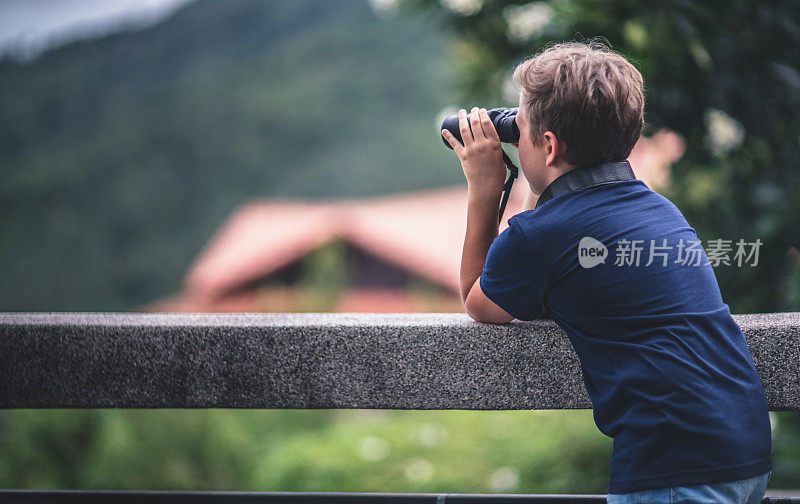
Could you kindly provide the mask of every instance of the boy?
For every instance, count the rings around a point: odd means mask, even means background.
[[[460,276],[462,297],[467,313],[477,321],[496,323],[534,319],[546,310],[567,334],[581,362],[584,382],[592,401],[595,422],[601,432],[614,438],[607,503],[760,503],[771,473],[771,436],[766,397],[740,328],[734,323],[697,236],[676,207],[635,178],[627,159],[643,128],[644,97],[642,75],[625,58],[599,43],[571,43],[554,45],[517,66],[513,77],[521,92],[518,115],[520,167],[531,189],[524,211],[509,220],[509,227],[498,236],[498,205],[505,174],[499,138],[484,108],[458,112],[463,145],[446,130],[441,131],[458,156],[468,183],[467,225]]]

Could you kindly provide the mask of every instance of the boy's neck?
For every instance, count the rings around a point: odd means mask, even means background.
[[[549,166],[545,166],[544,175],[542,179],[542,187],[537,188],[539,191],[533,191],[540,195],[552,182],[560,176],[574,169],[574,166],[562,161],[560,161]]]

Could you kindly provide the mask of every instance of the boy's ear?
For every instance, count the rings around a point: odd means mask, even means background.
[[[566,143],[558,139],[553,132],[547,130],[544,134],[544,138],[546,150],[546,157],[545,162],[547,166],[552,166],[558,159],[563,157],[567,149]]]

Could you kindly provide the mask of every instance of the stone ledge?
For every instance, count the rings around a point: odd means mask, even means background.
[[[285,408],[470,409],[479,410],[592,408],[583,383],[580,364],[565,334],[550,320],[493,325],[475,323],[465,314],[202,314],[0,313],[0,408]],[[800,312],[734,316],[743,331],[766,392],[770,410],[800,410]]]

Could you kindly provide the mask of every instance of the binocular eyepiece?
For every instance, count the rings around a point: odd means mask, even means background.
[[[518,143],[520,136],[519,128],[516,123],[516,115],[519,108],[495,108],[487,111],[488,115],[492,122],[502,143]],[[447,117],[443,120],[441,129],[450,131],[463,145],[459,124],[459,118],[456,114]],[[442,135],[442,140],[447,147],[453,149],[448,141]]]

